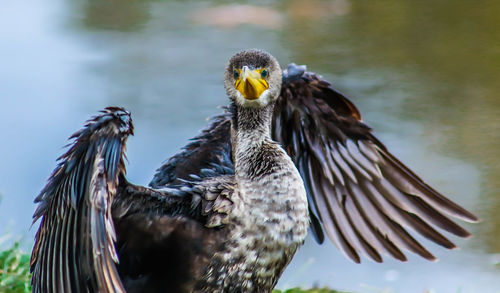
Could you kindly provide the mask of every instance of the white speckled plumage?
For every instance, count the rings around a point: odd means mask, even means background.
[[[222,247],[214,256],[206,273],[208,282],[217,285],[219,292],[266,292],[271,290],[275,285],[283,270],[305,238],[309,222],[306,193],[300,175],[289,158],[280,146],[266,138],[238,144],[240,148],[236,150],[236,166],[237,174],[235,175],[236,189],[231,198],[233,205],[226,220],[227,240]],[[253,177],[251,171],[245,168],[253,164],[253,153],[263,151],[272,153],[272,159],[275,164],[271,173],[257,177]],[[242,288],[234,288],[234,284],[240,284]]]

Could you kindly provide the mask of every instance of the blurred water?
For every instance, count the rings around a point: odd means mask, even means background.
[[[51,0],[29,3],[7,0],[0,11],[0,193],[3,197],[0,207],[0,234],[24,235],[26,247],[30,247],[35,228],[29,229],[34,208],[33,199],[42,188],[69,136],[89,117],[107,105],[121,105],[132,111],[137,134],[128,141],[129,179],[137,184],[147,184],[160,163],[173,154],[205,125],[207,117],[221,111],[216,107],[227,103],[222,84],[222,72],[228,58],[239,49],[258,47],[269,51],[279,59],[283,66],[290,62],[308,65],[308,69],[322,74],[356,103],[364,115],[364,120],[376,129],[376,134],[392,151],[432,185],[483,218],[481,225],[465,225],[475,234],[470,240],[453,239],[461,246],[460,251],[447,251],[422,240],[441,261],[430,263],[411,256],[409,262],[404,264],[389,260],[383,264],[365,263],[356,265],[343,258],[331,244],[320,246],[309,240],[286,271],[279,286],[295,286],[328,285],[340,289],[362,292],[500,292],[500,245],[500,200],[498,196],[500,188],[500,70],[500,2],[494,1],[380,1],[257,1],[245,6],[225,5],[223,0],[214,2],[117,0],[99,1],[71,1]]]

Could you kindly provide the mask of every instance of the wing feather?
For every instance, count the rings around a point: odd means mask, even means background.
[[[311,227],[313,234],[315,238],[319,243],[323,243],[325,238],[319,217],[318,206],[316,199],[312,196],[313,194],[311,188],[309,172],[308,164],[308,159],[306,154],[299,157],[298,165],[299,172],[305,183],[305,189],[306,189],[309,206],[309,211],[311,219]]]
[[[344,206],[345,202],[345,194],[344,187],[340,185],[334,186],[328,185],[330,184],[322,184],[324,194],[328,194],[334,192],[336,193],[336,196],[330,197],[326,197],[328,204],[329,202],[330,213],[336,218],[336,222],[339,223],[339,229],[349,243],[351,243],[355,250],[363,253],[367,256],[371,258],[375,261],[380,261],[380,256],[378,253],[374,253],[372,248],[358,232],[356,226],[352,226]],[[360,260],[358,258],[358,263]]]
[[[349,219],[350,225],[354,227],[359,235],[363,240],[368,245],[369,253],[372,259],[377,262],[382,262],[382,258],[378,251],[385,251],[384,245],[377,237],[374,231],[370,229],[367,223],[358,210],[356,206],[352,197],[347,197],[347,195],[344,199],[345,212]]]
[[[317,204],[320,217],[328,219],[322,221],[326,233],[335,245],[339,248],[342,253],[353,261],[359,264],[360,259],[358,254],[353,246],[346,240],[344,235],[340,229],[339,225],[336,219],[329,209],[324,196],[316,196]],[[313,172],[318,169],[310,165],[308,169],[309,169],[309,181],[313,182],[317,180]],[[320,188],[320,184],[312,184],[312,193],[316,195],[322,195],[323,192]],[[309,159],[309,164],[314,161]]]
[[[421,179],[392,155],[390,153],[381,150],[380,152],[385,160],[384,171],[385,171],[385,175],[395,186],[409,194],[416,195],[424,200],[429,205],[448,214],[467,222],[478,222],[479,220],[476,216],[471,213],[449,199],[445,197],[428,185]]]
[[[75,133],[71,138],[75,140],[66,153],[59,158],[59,164],[51,176],[47,185],[35,200],[39,204],[34,215],[34,221],[41,219],[31,260],[32,284],[34,292],[124,292],[123,286],[118,275],[116,264],[118,260],[114,244],[116,237],[111,212],[111,203],[116,195],[119,175],[125,172],[123,158],[126,138],[134,132],[129,113],[122,109],[110,107],[105,109],[101,114],[89,120],[83,129]]]
[[[450,249],[455,248],[455,245],[441,234],[434,229],[417,215],[419,213],[414,213],[403,210],[394,205],[390,200],[383,196],[378,190],[373,188],[373,186],[363,183],[365,188],[369,189],[369,194],[373,196],[373,200],[377,201],[380,205],[385,214],[391,215],[393,219],[404,226],[413,228],[414,230],[418,232],[425,237],[436,242],[438,244]]]
[[[386,214],[377,201],[374,200],[369,190],[361,190],[357,184],[348,184],[350,191],[362,205],[363,209],[367,211],[369,217],[374,219],[376,229],[380,229],[384,237],[387,237],[397,245],[413,252],[429,260],[435,260],[435,257],[429,252],[417,241],[397,222],[390,215]]]
[[[470,222],[478,221],[477,217],[433,189],[390,153],[387,149],[372,133],[370,128],[362,122],[360,113],[352,103],[318,75],[300,69],[292,63],[284,74],[284,84],[275,109],[272,127],[274,138],[281,143],[297,166],[304,179],[313,217],[317,218],[329,237],[345,255],[357,263],[359,260],[358,253],[362,253],[375,261],[382,261],[380,253],[388,254],[397,259],[405,261],[406,257],[400,249],[409,250],[429,260],[435,260],[434,256],[407,231],[411,230],[444,247],[452,249],[456,247],[450,240],[433,227],[437,227],[460,237],[467,237],[471,234],[448,217],[453,217]],[[315,235],[321,235],[320,231],[315,231]]]
[[[178,153],[166,161],[156,172],[150,186],[154,188],[161,188],[173,184],[179,184],[186,180],[191,180],[195,178],[199,180],[205,177],[210,177],[214,175],[230,175],[234,174],[234,168],[231,156],[230,123],[230,113],[225,112],[213,118],[210,125],[205,129]],[[210,170],[213,172],[205,173],[201,170]]]

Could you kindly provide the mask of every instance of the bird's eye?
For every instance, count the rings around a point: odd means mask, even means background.
[[[264,78],[268,77],[269,72],[267,71],[269,70],[264,69],[263,71],[262,69],[261,76]]]
[[[236,69],[233,71],[233,75],[235,79],[239,78],[239,73]]]

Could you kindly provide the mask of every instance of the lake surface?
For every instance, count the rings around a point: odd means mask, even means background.
[[[85,120],[107,105],[124,106],[132,112],[136,133],[128,142],[128,177],[134,183],[146,185],[162,162],[177,151],[206,124],[206,118],[222,111],[216,107],[228,103],[222,84],[222,74],[228,58],[237,51],[246,48],[262,48],[274,54],[284,67],[291,62],[306,64],[310,70],[321,74],[349,97],[360,108],[365,120],[390,150],[433,186],[483,219],[479,225],[464,225],[475,235],[468,241],[451,237],[462,249],[450,252],[422,240],[441,261],[432,264],[410,254],[408,263],[387,260],[381,265],[366,260],[360,265],[350,263],[330,244],[319,246],[310,238],[296,256],[279,283],[279,287],[325,285],[338,289],[361,292],[500,292],[500,116],[500,1],[403,1],[393,0],[371,1],[255,1],[244,5],[230,4],[226,1],[152,1],[142,0],[72,1],[50,0],[35,2],[6,0],[0,10],[0,145],[0,235],[12,235],[8,242],[22,237],[27,251],[32,244],[36,226],[30,229],[34,198],[43,187],[70,134],[79,129]]]

